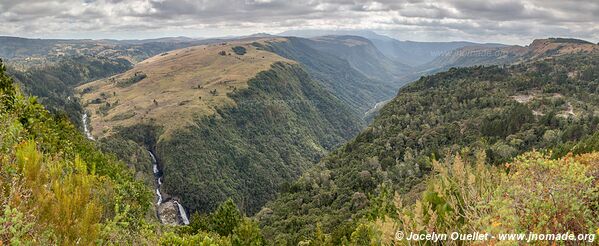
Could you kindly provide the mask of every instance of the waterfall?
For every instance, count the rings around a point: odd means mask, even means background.
[[[152,159],[153,171],[154,174],[157,175],[158,175],[159,170],[158,168],[157,161],[155,157],[151,151],[148,151],[148,152],[150,155]],[[158,183],[161,184],[160,179],[160,177],[158,177]]]
[[[149,151],[147,151],[151,158],[153,167],[153,172],[155,176],[156,182],[156,188],[155,192],[156,192],[157,201],[156,205],[159,206],[161,205],[163,200],[162,195],[160,191],[160,188],[162,184],[162,176],[158,167],[157,159],[156,158],[152,152],[148,150]],[[179,217],[181,218],[181,222],[185,225],[189,225],[189,220],[187,216],[186,212],[184,208],[179,202],[175,200],[174,202],[177,206],[177,208],[179,212]],[[161,220],[161,216],[157,210],[157,215],[159,220]]]
[[[160,205],[162,202],[162,196],[158,188],[156,190],[157,199],[158,199],[157,201],[157,205]]]
[[[84,113],[82,117],[82,122],[84,130],[84,132],[87,138],[91,140],[95,140],[93,136],[89,130],[88,125],[88,117],[87,113]]]
[[[181,219],[182,219],[184,225],[188,225],[189,224],[189,220],[188,220],[186,212],[182,205],[177,201],[173,202],[177,204]]]
[[[148,152],[151,158],[153,167],[153,172],[156,178],[157,183],[156,187],[157,205],[159,206],[162,202],[162,196],[160,191],[160,187],[162,183],[161,180],[161,176],[159,176],[159,171],[158,167],[157,160],[152,152],[148,150],[147,152]]]

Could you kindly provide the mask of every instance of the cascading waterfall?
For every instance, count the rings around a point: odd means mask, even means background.
[[[87,113],[84,113],[82,117],[82,121],[84,130],[84,132],[87,138],[91,140],[95,140],[93,136],[89,130],[88,125],[88,117]]]
[[[186,212],[182,205],[177,201],[173,202],[176,204],[177,204],[181,219],[182,219],[184,225],[188,225],[189,224],[189,220],[188,220]]]
[[[156,194],[158,198],[157,205],[160,205],[162,202],[162,196],[159,190],[160,189],[156,189]]]
[[[157,201],[156,205],[159,206],[162,204],[163,200],[162,195],[160,191],[160,188],[162,184],[162,175],[159,170],[158,167],[157,159],[156,158],[152,152],[148,150],[148,152],[151,158],[153,167],[153,172],[156,179],[156,191]],[[179,202],[175,200],[173,203],[177,205],[177,209],[179,213],[179,217],[181,218],[181,222],[185,225],[189,225],[189,220],[187,216],[186,212],[184,208]],[[160,220],[160,216],[159,211],[157,215]]]
[[[156,187],[157,203],[158,207],[162,202],[162,196],[160,192],[161,178],[158,167],[157,160],[154,155],[151,151],[148,151],[149,155],[151,156],[153,168],[153,172],[155,177],[156,177],[157,183]]]

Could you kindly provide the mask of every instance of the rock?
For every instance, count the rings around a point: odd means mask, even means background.
[[[176,225],[180,224],[179,220],[179,212],[176,204],[171,200],[164,202],[160,205],[158,207],[158,212],[160,219],[161,220],[163,224],[172,225]]]

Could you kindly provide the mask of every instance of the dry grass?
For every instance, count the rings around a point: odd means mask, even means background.
[[[93,136],[102,137],[110,135],[116,126],[129,126],[141,123],[154,122],[164,127],[166,135],[172,130],[190,124],[197,116],[214,114],[216,108],[235,104],[226,94],[236,90],[247,88],[247,81],[258,73],[269,69],[273,63],[278,62],[295,63],[268,51],[258,50],[249,41],[204,45],[177,50],[155,56],[141,62],[129,71],[109,78],[82,85],[78,89],[85,107],[91,114],[91,123]],[[148,75],[145,79],[126,87],[118,87],[116,83],[131,77],[138,72]],[[236,46],[246,47],[247,53],[243,55],[236,55],[231,49]],[[261,39],[256,42],[273,42],[284,41],[283,39]],[[99,98],[106,101],[99,104],[93,104],[89,102]],[[107,102],[112,106],[102,112],[101,107]],[[210,92],[216,90],[216,95]],[[227,53],[221,56],[222,51]]]

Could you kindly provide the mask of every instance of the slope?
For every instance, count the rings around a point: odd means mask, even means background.
[[[147,225],[144,219],[149,209],[151,196],[148,188],[134,179],[126,165],[112,156],[101,152],[91,143],[67,120],[54,117],[40,104],[33,98],[27,98],[13,85],[13,81],[5,73],[5,67],[0,62],[0,163],[0,185],[3,209],[0,215],[0,242],[9,244],[54,244],[59,245],[104,243],[109,244],[122,244],[128,241],[145,241],[141,228]]]
[[[111,149],[111,143],[123,142],[116,139],[129,139],[155,153],[163,176],[162,192],[165,199],[176,198],[191,211],[210,212],[230,196],[245,212],[253,213],[274,196],[283,182],[296,178],[329,150],[350,138],[360,130],[359,115],[351,111],[306,73],[296,62],[255,47],[286,41],[280,38],[257,38],[247,41],[236,41],[181,49],[156,56],[138,64],[128,72],[78,87],[90,115],[93,135],[107,141],[107,149]],[[121,146],[114,143],[113,148]]]
[[[332,54],[348,61],[352,67],[371,78],[396,84],[398,79],[403,76],[410,70],[409,66],[390,59],[383,53],[376,48],[371,41],[365,38],[357,36],[322,36],[312,38],[308,40],[307,44],[318,51]]]
[[[371,215],[393,191],[405,193],[418,188],[421,181],[432,168],[432,159],[445,157],[449,153],[461,152],[464,158],[474,158],[476,151],[485,151],[488,163],[502,163],[510,160],[519,153],[536,148],[551,148],[570,141],[577,141],[582,137],[598,130],[599,119],[596,115],[599,105],[594,99],[598,94],[595,72],[598,68],[598,53],[579,52],[507,67],[477,67],[456,69],[423,78],[401,89],[397,97],[385,106],[373,123],[353,140],[324,159],[318,167],[306,172],[298,181],[287,186],[286,192],[256,215],[267,237],[280,243],[294,244],[311,237],[315,233],[317,224],[322,224],[321,231],[331,235],[334,244],[349,239],[361,219]]]
[[[315,42],[310,40],[301,38],[288,37],[286,42],[271,42],[266,44],[263,48],[286,58],[294,60],[300,63],[309,73],[311,77],[318,81],[334,95],[356,112],[362,114],[371,108],[378,102],[391,98],[395,93],[396,90],[391,81],[382,81],[369,78],[364,75],[352,67],[350,63],[346,60],[327,52],[321,52],[315,49],[310,45]]]

